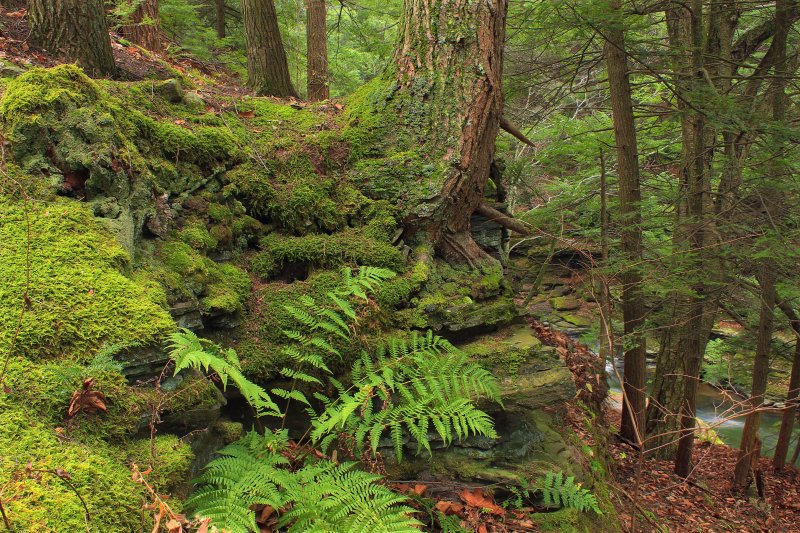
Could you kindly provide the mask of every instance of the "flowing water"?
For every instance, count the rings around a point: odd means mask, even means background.
[[[701,383],[698,389],[697,406],[697,418],[708,424],[713,428],[724,443],[733,447],[739,447],[745,417],[735,417],[736,413],[735,401],[741,401],[740,397],[734,399],[707,383]],[[781,412],[777,410],[762,412],[760,432],[762,443],[762,455],[772,456],[777,439],[781,422]],[[610,391],[621,394],[619,382],[610,361],[606,363],[606,368],[609,379]],[[800,424],[796,421],[789,453],[790,457],[800,435]],[[622,376],[622,360],[615,360],[616,371]]]

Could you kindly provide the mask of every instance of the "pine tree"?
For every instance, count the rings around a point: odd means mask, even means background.
[[[248,82],[258,95],[265,95],[281,97],[298,97],[291,81],[286,55],[278,24],[276,11],[273,0],[242,0],[241,5],[247,48],[247,68],[249,78]]]
[[[113,75],[116,71],[114,59],[112,52],[104,3],[102,0],[30,0],[28,13],[32,38],[35,44],[61,56],[70,61],[74,61],[91,75]]]

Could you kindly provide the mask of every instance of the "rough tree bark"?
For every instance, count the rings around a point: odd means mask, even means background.
[[[466,0],[406,0],[400,33],[401,41],[394,58],[394,99],[405,98],[417,108],[417,113],[408,120],[421,120],[425,124],[417,124],[419,150],[445,164],[444,172],[415,187],[429,186],[437,191],[415,208],[413,213],[405,222],[407,236],[433,244],[439,256],[450,262],[465,262],[473,266],[493,259],[476,244],[470,233],[470,217],[483,201],[483,191],[489,177],[503,109],[503,96],[501,84],[507,1],[477,2]]]
[[[215,19],[215,23],[216,27],[217,37],[221,39],[226,36],[226,26],[225,11],[226,7],[225,0],[215,0],[216,15]]]
[[[158,0],[141,0],[138,6],[131,16],[130,23],[125,25],[121,29],[121,34],[134,43],[146,49],[157,52],[162,50],[162,43],[160,33],[159,4]]]
[[[247,48],[247,54],[248,84],[255,90],[258,95],[265,95],[281,97],[298,97],[291,81],[285,51],[279,29],[276,12],[273,0],[242,0],[241,5]]]
[[[626,269],[619,274],[622,285],[622,306],[626,349],[624,355],[624,398],[620,434],[631,442],[641,443],[644,437],[646,358],[645,340],[641,333],[645,310],[641,286],[642,238],[640,205],[641,201],[638,153],[624,34],[621,18],[617,16],[611,23],[606,31],[605,57],[607,66],[615,136],[619,190],[621,253]],[[610,0],[610,7],[618,16],[621,11],[621,0]]]
[[[32,40],[36,45],[58,54],[70,61],[74,61],[91,75],[113,75],[116,69],[112,52],[104,3],[102,0],[29,0],[28,19],[30,24]]]
[[[683,156],[687,198],[688,243],[693,254],[692,266],[695,272],[703,272],[707,228],[706,217],[710,199],[710,181],[707,168],[706,117],[701,111],[696,109],[685,116],[684,152]],[[706,287],[701,277],[692,284],[693,293],[689,303],[689,313],[684,327],[686,340],[684,358],[683,398],[680,413],[680,434],[675,460],[675,472],[682,477],[688,476],[692,468],[692,453],[694,445],[696,417],[696,398],[702,361],[707,340],[704,334],[706,303]],[[707,83],[704,77],[703,29],[703,0],[692,0],[690,13],[691,55],[692,79],[691,94],[701,94]]]
[[[326,0],[306,0],[307,25],[306,23],[307,47],[307,99],[312,102],[324,100],[329,97],[327,44],[327,11]]]

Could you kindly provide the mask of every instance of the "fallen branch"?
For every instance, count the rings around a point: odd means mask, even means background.
[[[530,236],[531,232],[528,226],[523,222],[509,215],[503,213],[485,203],[481,203],[476,209],[475,211],[492,221],[509,230],[525,236]]]

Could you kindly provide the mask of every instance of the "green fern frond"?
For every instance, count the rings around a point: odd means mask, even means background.
[[[214,343],[200,338],[193,332],[184,329],[169,336],[168,341],[169,356],[175,363],[174,375],[185,369],[191,368],[205,372],[212,371],[217,374],[225,390],[229,379],[238,388],[246,400],[256,411],[259,416],[280,416],[280,411],[269,395],[263,388],[247,379],[242,372],[239,360],[234,350],[230,349],[223,349]]]
[[[201,516],[211,518],[213,526],[234,533],[258,532],[252,505],[268,505],[280,513],[278,527],[289,532],[321,531],[388,532],[408,533],[417,532],[422,524],[413,517],[415,510],[408,506],[406,497],[393,492],[379,483],[380,476],[355,469],[355,463],[336,464],[325,460],[315,462],[309,461],[296,471],[288,470],[289,462],[281,453],[287,444],[286,431],[261,436],[252,431],[239,441],[220,451],[221,457],[210,462],[203,473],[196,481],[200,486],[187,500],[187,506]]]
[[[545,476],[538,481],[543,497],[545,506],[550,506],[570,508],[583,512],[593,511],[598,514],[602,514],[600,507],[595,496],[588,490],[575,483],[575,477],[571,476],[564,478],[563,472],[556,472],[548,471]]]

